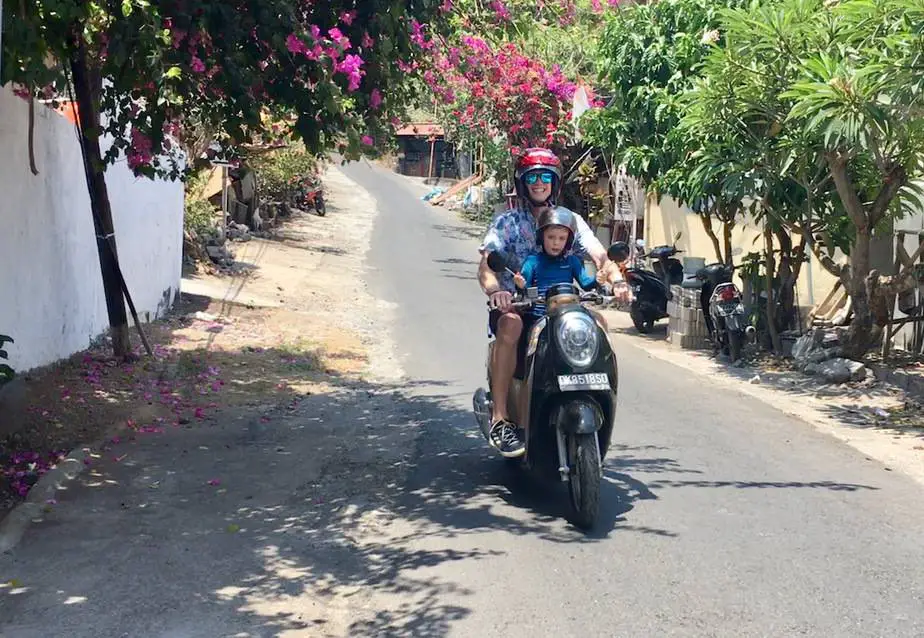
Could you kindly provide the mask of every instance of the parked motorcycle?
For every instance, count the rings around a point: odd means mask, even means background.
[[[305,198],[305,204],[307,207],[314,208],[317,214],[322,217],[326,215],[326,207],[323,194],[322,182],[318,179],[313,179],[309,182]]]
[[[755,334],[755,329],[747,323],[747,316],[744,306],[741,292],[732,280],[735,266],[722,263],[712,263],[698,270],[695,277],[703,283],[700,295],[701,305],[715,354],[721,350],[733,363],[740,358],[744,341]]]
[[[296,200],[296,206],[305,210],[313,208],[319,216],[326,216],[326,207],[323,194],[323,188],[321,180],[316,176],[309,178],[298,185]]]
[[[624,276],[632,292],[632,299],[629,312],[634,325],[639,332],[645,334],[651,331],[655,322],[668,317],[667,303],[672,297],[670,286],[681,284],[683,280],[683,265],[674,255],[683,252],[676,248],[676,243],[682,235],[679,231],[674,237],[672,245],[656,246],[646,255],[639,255],[653,261],[652,271],[633,265],[621,267]],[[608,257],[616,263],[625,264],[629,256],[628,245],[624,242],[615,242],[608,252]]]
[[[542,475],[555,475],[568,484],[571,507],[571,521],[580,528],[591,528],[597,519],[604,459],[610,444],[616,408],[618,369],[602,316],[583,304],[588,303],[607,304],[614,298],[595,292],[582,292],[573,284],[560,284],[550,288],[546,295],[547,315],[536,322],[521,342],[516,370],[508,397],[508,411],[511,419],[525,429],[526,454],[512,461]],[[490,431],[493,404],[489,391],[479,387],[473,395],[474,414],[483,435],[492,447]],[[529,308],[538,300],[538,289],[530,288],[526,293],[515,295],[514,308],[520,312]],[[488,256],[488,265],[496,272],[515,272],[517,267],[497,252]],[[487,362],[491,360],[494,340],[489,343]],[[488,366],[488,389],[492,385]]]

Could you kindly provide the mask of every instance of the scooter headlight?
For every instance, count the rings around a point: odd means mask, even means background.
[[[562,318],[557,324],[556,331],[556,337],[559,345],[565,357],[571,365],[579,368],[589,366],[596,357],[599,345],[599,341],[596,323],[588,316],[581,313],[571,313]]]

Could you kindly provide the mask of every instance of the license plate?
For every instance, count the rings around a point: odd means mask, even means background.
[[[739,301],[731,301],[729,302],[721,302],[717,304],[718,308],[718,313],[722,316],[729,316],[738,312],[739,306]]]
[[[604,373],[587,373],[589,374],[558,375],[558,382],[560,390],[565,391],[588,390],[606,390],[610,389],[608,374]]]

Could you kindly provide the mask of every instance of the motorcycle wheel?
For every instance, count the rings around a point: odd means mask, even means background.
[[[743,339],[743,334],[738,331],[730,331],[728,334],[728,352],[731,364],[735,362],[740,358],[742,349]]]
[[[643,334],[646,334],[650,332],[652,328],[653,322],[647,320],[644,314],[639,308],[635,307],[630,309],[630,317],[634,325],[639,332]]]
[[[318,198],[315,203],[315,208],[318,215],[322,217],[326,215],[326,207],[323,198],[319,197]]]
[[[569,479],[569,494],[572,506],[571,515],[571,522],[579,528],[588,529],[594,525],[599,513],[600,487],[600,468],[601,464],[597,450],[595,434],[569,435],[569,461],[571,465]]]

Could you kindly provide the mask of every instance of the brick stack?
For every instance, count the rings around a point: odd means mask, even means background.
[[[685,288],[675,284],[671,289],[673,296],[673,300],[669,301],[667,309],[669,314],[668,339],[673,346],[685,349],[701,349],[708,346],[708,333],[700,303],[700,290]]]

